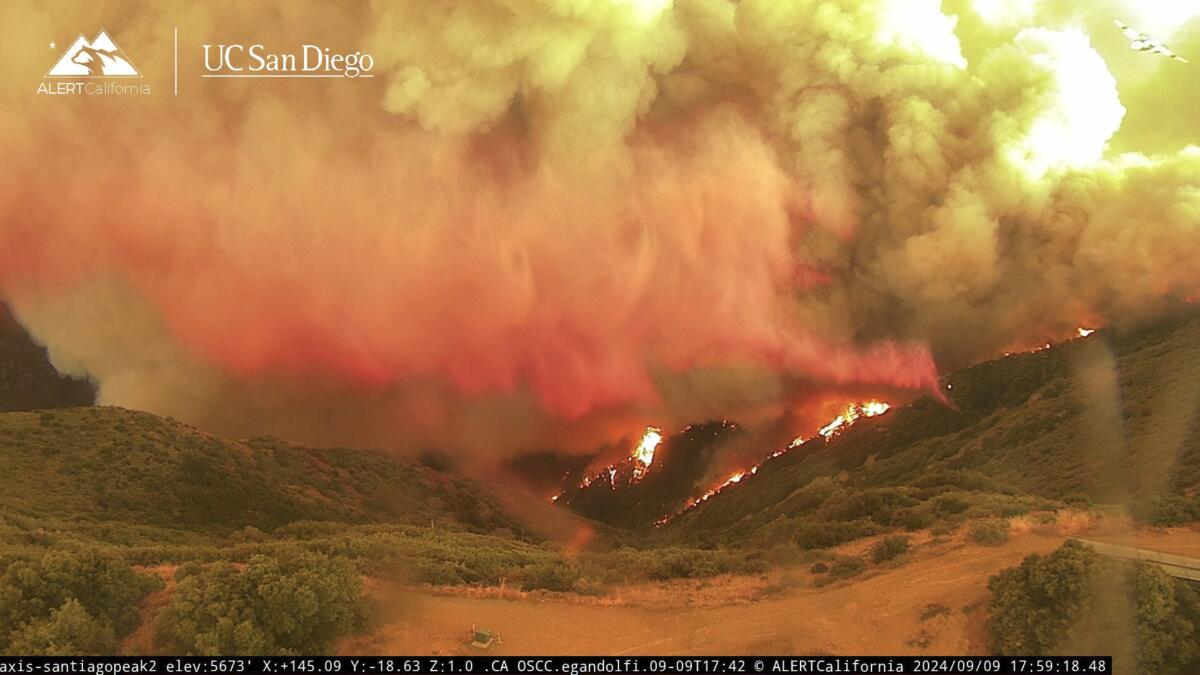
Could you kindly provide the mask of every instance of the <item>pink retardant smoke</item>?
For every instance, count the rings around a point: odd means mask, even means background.
[[[39,162],[60,181],[24,180],[16,213],[0,230],[0,284],[16,298],[27,288],[51,293],[114,278],[152,305],[183,352],[240,382],[277,381],[383,392],[412,379],[439,381],[466,399],[518,393],[526,388],[546,414],[570,420],[618,406],[661,406],[657,375],[744,364],[822,381],[930,388],[937,376],[925,349],[886,343],[864,350],[828,341],[793,316],[794,293],[817,282],[807,262],[797,253],[788,205],[801,202],[759,135],[730,117],[718,116],[667,136],[638,135],[626,154],[597,167],[534,166],[522,157],[520,140],[501,128],[483,143],[425,134],[398,122],[367,134],[324,132],[307,150],[290,147],[312,120],[279,113],[267,138],[253,136],[253,114],[241,134],[182,137],[178,149],[154,148],[131,164],[110,161],[105,144]]]

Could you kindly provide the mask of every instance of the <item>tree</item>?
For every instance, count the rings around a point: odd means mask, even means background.
[[[48,617],[31,621],[14,631],[6,653],[13,656],[20,655],[73,656],[84,655],[109,655],[115,652],[116,640],[112,629],[106,621],[92,617],[78,600],[69,599],[60,607],[52,611]]]
[[[1048,556],[1030,555],[1017,567],[1004,570],[991,578],[988,585],[992,594],[988,629],[991,648],[999,654],[1048,654],[1061,643],[1072,624],[1076,621],[1092,587],[1098,564],[1097,553],[1075,540],[1070,540]]]
[[[1101,560],[1093,550],[1072,540],[1048,556],[1029,555],[1019,566],[1001,572],[988,581],[992,595],[988,628],[992,650],[1002,654],[1051,654],[1059,652],[1084,653],[1100,650],[1113,655],[1117,671],[1132,670],[1133,661],[1144,675],[1182,675],[1200,672],[1200,594],[1187,582],[1173,578],[1160,569],[1151,565]]]
[[[968,534],[972,541],[979,544],[989,546],[998,546],[1008,541],[1010,528],[1008,522],[1002,519],[986,519],[972,522]]]
[[[18,627],[47,620],[54,610],[61,610],[71,601],[77,602],[90,618],[110,628],[115,636],[127,635],[138,623],[137,603],[146,593],[162,588],[162,581],[155,576],[136,573],[123,559],[93,551],[55,551],[33,561],[18,561],[11,563],[0,578],[0,649],[7,649]],[[73,609],[62,621],[75,616]]]
[[[1200,636],[1191,620],[1180,611],[1179,595],[1191,592],[1182,582],[1177,581],[1160,569],[1147,565],[1138,565],[1133,577],[1137,605],[1136,614],[1137,623],[1138,661],[1143,673],[1173,673],[1196,672],[1194,667],[1200,655]]]
[[[243,569],[227,563],[215,563],[179,581],[171,606],[162,615],[158,628],[158,639],[170,650],[203,655],[234,654],[284,654],[317,653],[325,650],[334,639],[361,627],[367,617],[360,578],[345,562],[314,553],[303,553],[286,561],[257,556]]]

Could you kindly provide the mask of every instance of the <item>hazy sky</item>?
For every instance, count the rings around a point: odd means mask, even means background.
[[[1129,321],[1173,310],[1200,292],[1200,88],[1200,2],[911,0],[747,1],[494,0],[258,6],[210,3],[41,2],[10,0],[0,7],[0,24],[23,27],[0,45],[0,152],[9,171],[0,191],[0,293],[64,368],[96,378],[102,401],[169,414],[219,431],[273,433],[304,440],[503,454],[532,447],[591,448],[600,440],[711,417],[767,417],[804,410],[814,400],[935,387],[938,370],[1069,335],[1079,326]],[[260,43],[273,52],[297,52],[306,43],[373,56],[373,78],[302,80],[202,79],[203,44]],[[106,28],[152,88],[147,95],[38,96],[38,85],[67,44]],[[1132,50],[1113,19],[1156,35],[1193,64]],[[178,96],[174,96],[174,29],[179,33]]]

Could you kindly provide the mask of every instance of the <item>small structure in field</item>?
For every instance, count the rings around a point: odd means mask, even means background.
[[[472,639],[471,646],[482,649],[486,649],[494,644],[502,644],[499,635],[490,630],[479,628],[473,626],[471,634]]]

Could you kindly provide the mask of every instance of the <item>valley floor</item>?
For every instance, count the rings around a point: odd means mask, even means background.
[[[1085,531],[1089,538],[1200,558],[1200,532],[1188,530],[1134,532],[1121,521],[1109,518],[1098,524],[1024,529],[1014,523],[1014,536],[1004,546],[984,547],[956,538],[923,545],[894,567],[886,565],[853,579],[818,588],[806,569],[777,571],[767,579],[741,579],[748,592],[736,593],[737,580],[711,583],[707,602],[701,585],[691,581],[695,600],[671,608],[636,603],[636,598],[613,605],[611,600],[547,595],[485,597],[480,592],[408,591],[391,597],[388,603],[398,608],[396,617],[371,634],[344,641],[339,648],[346,653],[413,654],[471,654],[466,638],[473,624],[496,631],[504,642],[487,650],[492,654],[812,654],[978,654],[986,652],[987,579],[1002,569],[1016,565],[1030,553],[1048,553],[1061,545],[1065,537]]]

